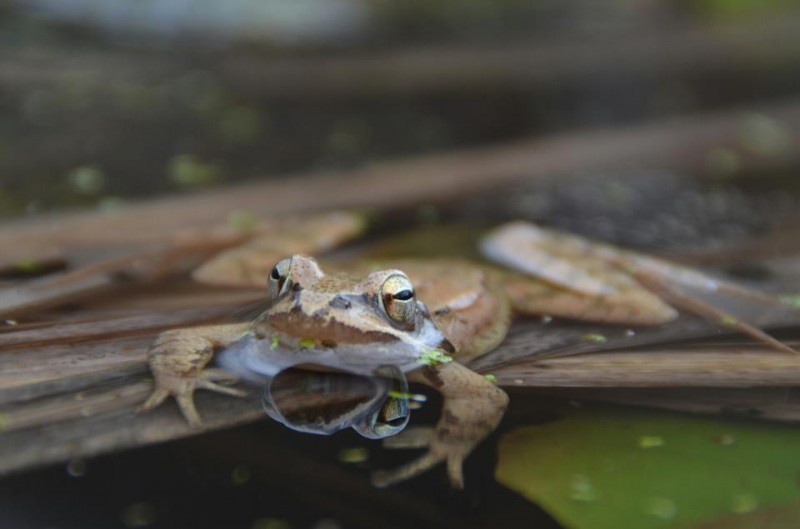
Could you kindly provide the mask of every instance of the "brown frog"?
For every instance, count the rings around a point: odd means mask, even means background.
[[[291,366],[311,364],[360,374],[379,375],[387,369],[400,370],[411,381],[432,386],[445,396],[441,417],[427,443],[428,451],[418,459],[393,471],[376,473],[372,481],[383,486],[412,477],[443,461],[447,462],[448,475],[453,486],[463,487],[462,463],[475,446],[496,427],[502,417],[508,402],[506,394],[482,376],[453,361],[451,355],[457,350],[439,328],[404,271],[392,269],[372,272],[361,278],[343,274],[325,274],[312,257],[296,255],[278,263],[269,275],[269,307],[252,322],[174,330],[162,333],[149,351],[150,366],[155,378],[155,389],[142,408],[146,411],[158,406],[170,395],[175,397],[184,415],[192,425],[202,423],[192,400],[195,389],[205,389],[240,397],[244,392],[225,385],[237,379],[229,370],[207,367],[216,352],[225,349],[226,365],[247,366],[252,370],[270,376]],[[439,305],[440,321],[458,325],[452,316],[456,312]],[[483,278],[479,275],[470,279],[477,287]],[[499,315],[507,326],[507,307]],[[464,301],[474,303],[480,297]]]

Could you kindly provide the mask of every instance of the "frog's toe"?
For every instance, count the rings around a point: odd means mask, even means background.
[[[171,376],[157,373],[155,382],[156,386],[153,392],[144,404],[137,409],[137,413],[146,412],[158,407],[170,396],[174,397],[182,414],[191,426],[197,428],[202,426],[202,421],[194,403],[194,392],[198,389],[204,389],[236,397],[246,397],[246,391],[222,384],[231,384],[237,381],[236,377],[221,370],[211,369],[202,372],[194,376]]]
[[[202,422],[196,409],[193,402],[193,393],[196,385],[187,380],[176,384],[165,383],[157,378],[156,386],[148,399],[140,406],[136,409],[136,413],[144,413],[152,410],[159,406],[170,396],[174,396],[182,413],[189,423],[194,427],[199,427]]]
[[[231,396],[240,397],[244,397],[248,394],[245,390],[227,387],[240,381],[238,377],[222,369],[216,368],[207,368],[200,374],[195,386],[198,389],[204,389],[220,393]]]
[[[226,385],[234,384],[239,381],[239,377],[223,369],[217,368],[205,368],[199,377],[204,380],[211,381]]]
[[[456,451],[449,453],[434,449],[419,458],[394,470],[386,471],[378,471],[373,473],[371,481],[377,487],[386,487],[406,480],[425,472],[440,463],[446,460],[448,476],[451,486],[456,489],[464,489],[463,464],[466,454]]]
[[[187,391],[179,393],[175,397],[181,412],[191,427],[196,428],[202,427],[202,420],[195,406],[193,398],[194,388],[192,388]]]
[[[434,437],[435,429],[429,426],[414,426],[407,428],[401,432],[393,436],[384,439],[382,444],[384,448],[393,449],[412,449],[427,448],[431,443]]]
[[[248,394],[246,391],[229,387],[207,380],[199,380],[196,386],[199,389],[205,389],[231,396],[240,397],[244,397]],[[232,381],[227,383],[233,383]]]
[[[447,458],[447,468],[448,476],[451,486],[456,489],[464,489],[463,463],[464,459],[461,455],[454,455]]]
[[[386,487],[414,477],[426,471],[446,459],[446,454],[439,454],[432,452],[428,452],[419,458],[407,464],[393,470],[385,471],[377,471],[373,473],[371,480],[376,487]]]
[[[156,387],[146,401],[136,409],[136,413],[142,413],[147,412],[157,407],[166,400],[166,399],[170,394],[168,390],[160,387]]]

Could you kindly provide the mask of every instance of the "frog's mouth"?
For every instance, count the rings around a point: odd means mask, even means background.
[[[383,368],[392,367],[406,373],[422,365],[420,359],[435,350],[445,355],[453,348],[449,342],[442,344],[449,349],[436,348],[443,340],[437,330],[438,340],[432,344],[410,337],[390,343],[350,344],[338,344],[334,346],[308,338],[298,338],[276,334],[257,337],[252,333],[247,334],[217,354],[217,364],[246,381],[258,384],[276,376],[281,372],[294,366],[307,365],[359,375],[374,376]]]
[[[453,354],[457,351],[455,347],[447,338],[443,338],[436,347],[436,349],[439,349],[449,354]]]

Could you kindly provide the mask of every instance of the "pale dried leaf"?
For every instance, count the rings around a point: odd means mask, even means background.
[[[191,277],[204,284],[237,287],[266,287],[270,271],[279,260],[295,254],[320,254],[360,235],[365,229],[364,216],[356,212],[331,212],[320,214],[271,220],[260,223],[251,241],[244,245],[222,252],[195,270]]]

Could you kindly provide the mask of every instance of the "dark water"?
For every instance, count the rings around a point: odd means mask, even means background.
[[[348,430],[329,437],[298,434],[268,420],[261,423],[163,444],[36,470],[0,481],[0,514],[4,527],[29,528],[138,527],[171,528],[214,527],[246,528],[305,527],[559,527],[548,515],[493,480],[497,433],[483,443],[469,459],[465,467],[467,488],[464,492],[451,490],[442,467],[421,477],[387,490],[374,489],[369,483],[369,470],[395,467],[418,452],[388,451]],[[358,463],[341,462],[347,450],[362,448],[368,452],[368,461]],[[414,414],[414,421],[433,421],[439,404],[434,396],[424,412]],[[551,419],[555,414],[542,411],[525,414],[527,423]],[[515,422],[516,405],[525,406],[523,397],[511,409],[503,430]]]

